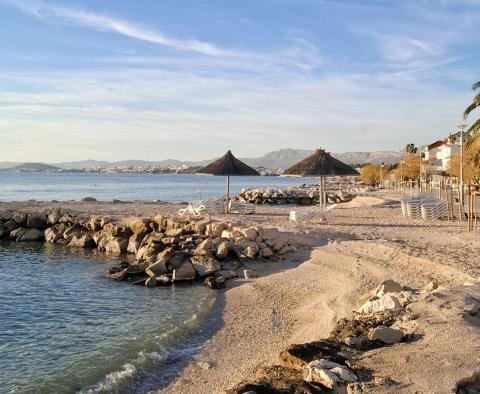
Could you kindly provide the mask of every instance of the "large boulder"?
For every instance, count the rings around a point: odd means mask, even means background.
[[[3,237],[4,233],[5,233],[5,229],[4,226],[3,221],[0,221],[0,238]]]
[[[402,331],[394,328],[381,325],[373,329],[369,337],[370,340],[379,340],[386,344],[392,344],[399,343],[402,339],[404,335]]]
[[[228,227],[227,223],[221,222],[215,222],[207,225],[206,228],[205,234],[211,238],[220,238],[222,234],[223,231]]]
[[[78,238],[84,235],[86,231],[84,227],[77,223],[74,224],[70,226],[64,231],[63,236],[69,243],[75,235]]]
[[[194,267],[190,261],[185,261],[182,266],[173,270],[172,281],[176,282],[177,281],[193,280],[196,276],[196,271]]]
[[[343,365],[323,359],[311,361],[307,366],[304,375],[305,381],[319,383],[328,388],[333,389],[340,385],[344,385],[355,382],[359,379],[357,377],[353,372]]]
[[[213,250],[215,246],[213,240],[209,238],[200,243],[196,248],[196,251],[199,252],[208,252]]]
[[[19,232],[16,239],[18,241],[25,241],[29,242],[42,241],[44,240],[44,232],[40,230],[34,228],[30,228],[28,229],[21,229],[25,231],[23,231]]]
[[[65,232],[64,224],[60,225],[56,225],[52,227],[46,229],[44,233],[46,242],[53,243],[54,243],[61,239],[64,239],[63,234],[64,230]]]
[[[191,258],[191,262],[199,276],[204,276],[212,274],[220,270],[221,266],[219,262],[210,254],[204,253],[206,254],[194,254]]]
[[[128,239],[123,238],[119,237],[110,237],[112,238],[107,238],[107,240],[105,244],[104,245],[104,250],[107,254],[118,255],[122,253],[126,252],[127,247],[128,243]]]
[[[28,216],[27,214],[22,212],[19,212],[13,215],[13,221],[19,225],[21,227],[26,225],[27,223]]]
[[[9,220],[4,223],[4,229],[5,233],[9,233],[21,227],[20,226],[20,225],[12,219],[13,220]]]
[[[147,233],[145,232],[137,232],[130,236],[127,248],[128,253],[136,254],[137,253],[144,238]]]
[[[399,299],[395,296],[390,293],[388,293],[383,296],[378,298],[371,299],[361,306],[358,310],[359,313],[364,314],[377,313],[381,313],[387,311],[393,311],[401,308],[401,304]]]
[[[389,293],[401,292],[402,290],[402,286],[397,282],[393,280],[389,279],[388,279],[384,281],[373,291],[374,296],[381,297],[386,294]]]
[[[69,246],[84,248],[91,248],[95,247],[95,243],[91,236],[89,234],[85,234],[81,236],[74,235],[69,243]]]
[[[129,223],[129,227],[133,234],[143,233],[145,234],[151,231],[150,222],[148,219],[136,218]]]
[[[228,242],[224,241],[220,243],[217,248],[216,255],[217,259],[222,260],[223,260],[228,256],[229,252],[229,246]]]
[[[61,217],[62,213],[60,208],[56,208],[52,210],[51,210],[49,214],[47,216],[46,221],[48,225],[54,225],[58,224]]]
[[[36,212],[29,215],[28,217],[26,226],[30,228],[42,229],[46,228],[47,224],[47,216],[45,212],[43,211],[39,211],[41,212]]]

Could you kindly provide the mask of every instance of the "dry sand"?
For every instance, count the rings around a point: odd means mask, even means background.
[[[467,234],[465,223],[439,221],[425,222],[402,218],[398,202],[372,196],[359,198],[335,208],[333,222],[328,225],[299,226],[286,220],[290,207],[259,207],[253,216],[228,216],[228,220],[244,224],[251,223],[273,226],[300,233],[306,244],[315,245],[313,249],[302,249],[288,261],[255,265],[259,277],[250,281],[238,280],[228,283],[226,291],[219,294],[224,308],[219,317],[224,323],[172,384],[159,391],[165,393],[220,393],[244,379],[251,378],[257,366],[276,363],[278,354],[289,344],[311,341],[326,337],[336,319],[347,316],[358,307],[359,298],[383,280],[390,278],[418,290],[434,279],[441,285],[439,289],[409,306],[409,311],[416,319],[406,328],[419,336],[417,341],[366,352],[358,364],[374,371],[374,378],[362,392],[383,393],[453,393],[460,381],[470,378],[480,371],[480,323],[475,317],[465,318],[463,312],[464,305],[480,297],[480,233]],[[118,219],[130,216],[146,216],[174,212],[180,207],[172,204],[136,203],[121,204],[80,202],[56,203],[0,203],[0,210],[33,210],[44,207],[63,206],[74,212],[113,216]],[[213,367],[205,370],[198,363],[208,361]]]

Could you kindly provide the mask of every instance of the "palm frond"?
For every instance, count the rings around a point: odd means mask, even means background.
[[[479,89],[480,87],[480,81],[479,81],[475,83],[474,83],[472,87],[473,90]]]
[[[478,138],[480,138],[480,118],[473,123],[467,131],[468,136],[467,139],[466,144],[468,145]]]
[[[470,113],[478,107],[480,107],[480,94],[477,94],[474,98],[471,104],[465,109],[464,114],[464,119],[466,119]]]

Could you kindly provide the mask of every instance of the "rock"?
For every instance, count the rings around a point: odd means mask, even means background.
[[[438,288],[438,283],[435,281],[431,281],[425,286],[423,290],[427,292],[430,292]]]
[[[206,361],[201,361],[197,363],[197,366],[203,370],[207,370],[212,368],[212,364]]]
[[[17,223],[12,219],[13,220],[9,220],[4,223],[4,231],[5,233],[9,233],[21,227],[20,226],[18,223]]]
[[[379,297],[381,297],[386,294],[389,293],[401,292],[402,291],[402,287],[399,283],[394,281],[390,279],[383,281],[373,292],[373,294]]]
[[[122,253],[126,252],[127,247],[128,243],[128,239],[116,237],[111,237],[113,238],[108,238],[108,239],[104,247],[104,250],[107,254],[118,255]]]
[[[345,344],[352,346],[356,348],[361,348],[363,343],[363,338],[361,337],[347,337],[345,340]]]
[[[274,254],[271,248],[267,247],[260,249],[259,254],[260,256],[264,258],[268,258],[274,255]]]
[[[229,253],[229,249],[228,242],[224,241],[225,242],[222,242],[218,245],[216,253],[216,257],[220,260],[224,260],[228,255]]]
[[[478,313],[480,309],[480,308],[479,304],[473,303],[469,303],[464,306],[464,312],[468,313],[466,314],[474,315]]]
[[[173,270],[172,281],[174,282],[178,281],[191,280],[195,279],[196,275],[196,271],[194,267],[190,261],[186,261],[182,266],[178,268]]]
[[[162,262],[165,264],[167,264],[173,255],[175,251],[173,247],[168,247],[164,249],[164,250],[157,254],[156,258],[156,262]]]
[[[237,230],[223,230],[223,231],[221,234],[221,238],[229,239],[233,239],[232,240],[243,236],[243,233]]]
[[[296,247],[287,245],[283,247],[278,251],[278,254],[282,256],[291,253],[296,252]]]
[[[133,234],[143,233],[144,235],[151,231],[150,222],[150,221],[146,219],[136,218],[129,223],[129,227]]]
[[[54,243],[61,239],[64,239],[63,235],[64,229],[65,228],[59,228],[55,226],[53,227],[47,228],[44,233],[45,239],[47,242]]]
[[[60,209],[59,208],[55,208],[49,213],[46,219],[47,224],[54,225],[59,223],[60,219],[62,214]]]
[[[247,269],[243,271],[244,275],[244,277],[247,281],[248,280],[254,277],[253,272],[253,270],[249,269]]]
[[[144,238],[147,233],[145,232],[137,232],[130,236],[127,247],[127,252],[134,254],[136,254],[137,253]]]
[[[243,252],[243,253],[246,257],[251,259],[255,259],[256,256],[258,251],[258,247],[255,248],[251,246],[248,246]]]
[[[191,262],[199,276],[204,276],[212,274],[221,269],[220,263],[214,258],[210,255],[206,254],[194,254],[191,258]]]
[[[109,217],[105,216],[103,216],[100,220],[100,225],[102,229],[106,224],[107,224],[111,222],[111,219]]]
[[[196,250],[199,251],[211,251],[214,247],[214,242],[211,240],[213,239],[206,239],[197,246]]]
[[[171,271],[172,270],[178,268],[185,262],[186,258],[185,253],[181,251],[175,251],[171,257],[169,259],[167,265]]]
[[[238,276],[236,272],[232,270],[226,270],[222,269],[217,273],[222,276],[227,280],[229,280],[237,277]]]
[[[328,339],[301,344],[292,344],[279,354],[279,360],[282,366],[295,369],[301,371],[303,371],[310,362],[320,359],[325,359],[339,364],[344,365],[346,360],[349,359],[360,353],[358,351],[338,342]]]
[[[69,244],[69,246],[84,248],[90,248],[95,247],[95,244],[92,238],[89,234],[86,234],[82,236],[73,236]]]
[[[27,220],[28,216],[26,213],[20,212],[13,215],[13,221],[19,225],[20,226],[24,226],[27,224]]]
[[[166,275],[160,275],[160,276],[156,278],[157,284],[160,285],[167,285],[171,283],[171,279],[170,276]]]
[[[204,283],[207,286],[213,289],[218,289],[225,288],[225,278],[221,277],[217,277],[212,276],[205,278]]]
[[[184,234],[184,232],[183,228],[173,228],[169,230],[167,230],[165,234],[169,237],[179,237]]]
[[[93,197],[90,197],[89,196],[81,198],[81,200],[79,201],[86,202],[94,202],[98,201]]]
[[[388,293],[381,297],[381,298],[369,300],[358,309],[358,312],[363,314],[376,313],[384,312],[390,310],[396,310],[401,308],[400,300],[396,297]]]
[[[379,340],[387,344],[392,344],[399,343],[402,339],[404,335],[402,331],[389,327],[383,326],[379,326],[373,329],[369,337],[370,340]]]
[[[304,375],[305,380],[309,382],[317,382],[331,389],[336,387],[341,384],[346,384],[356,382],[359,378],[343,365],[323,359],[311,361],[307,366]]]
[[[0,221],[0,238],[3,237],[4,233],[5,235],[5,230],[4,226],[3,221]]]
[[[249,227],[247,228],[242,230],[243,235],[248,239],[251,241],[256,241],[258,234],[255,228],[253,227]]]
[[[149,277],[149,278],[145,280],[145,286],[148,287],[155,287],[157,285],[157,281],[155,277]]]
[[[81,237],[85,232],[86,231],[84,227],[77,223],[75,223],[67,228],[63,233],[63,238],[65,238],[69,243],[74,236]]]
[[[44,239],[44,232],[34,228],[30,228],[28,229],[22,229],[26,231],[23,231],[19,233],[18,233],[16,241],[31,242],[39,241],[43,241]]]
[[[46,222],[47,217],[45,212],[37,212],[29,215],[28,214],[28,218],[26,226],[30,228],[42,229],[46,228],[47,223]]]
[[[206,226],[205,234],[209,236],[211,238],[220,238],[221,236],[223,231],[227,228],[227,224],[223,222],[213,222],[215,223],[211,223]]]
[[[122,270],[121,270],[113,272],[108,272],[106,275],[107,278],[114,280],[121,281],[125,279],[127,269],[124,269]]]
[[[148,266],[145,270],[145,272],[149,277],[154,278],[158,276],[163,275],[168,273],[168,271],[167,267],[165,263],[161,261],[159,261],[155,263]]]

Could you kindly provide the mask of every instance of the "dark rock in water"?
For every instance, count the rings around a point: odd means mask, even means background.
[[[298,371],[280,366],[272,366],[270,367],[264,367],[259,369],[256,374],[254,382],[243,382],[231,389],[225,390],[225,394],[244,394],[248,393],[267,394],[281,394],[285,393],[292,394],[317,394],[331,392],[317,383],[307,382],[303,380],[303,373]]]
[[[79,201],[86,202],[96,202],[97,200],[95,198],[91,197],[84,197]]]
[[[86,234],[82,236],[74,235],[71,240],[69,244],[69,246],[79,247],[84,248],[91,248],[95,247],[95,243],[91,236],[88,234]]]
[[[122,269],[122,268],[118,266],[115,266],[111,267],[108,271],[109,274],[112,274],[117,273],[123,270]]]
[[[21,227],[25,226],[27,222],[28,215],[25,213],[18,212],[20,213],[16,213],[13,217],[13,221],[16,223]]]
[[[37,212],[29,215],[28,218],[26,226],[30,228],[42,229],[46,228],[47,224],[47,216],[45,212]]]
[[[291,345],[285,350],[280,353],[279,357],[281,365],[285,367],[300,370],[304,369],[309,362],[318,359],[324,359],[335,362],[339,364],[345,365],[345,361],[350,359],[360,352],[346,345],[337,342],[330,339],[317,341],[303,344],[295,344]]]
[[[119,271],[119,267],[113,267],[107,272],[106,277],[113,280],[121,281],[125,279],[126,273],[126,269],[120,270]]]
[[[130,282],[134,285],[145,285],[146,280],[150,278],[146,275],[132,281]]]
[[[204,284],[207,286],[213,289],[218,289],[225,288],[225,279],[222,277],[216,278],[218,277],[211,276],[206,278],[205,277]]]
[[[121,261],[120,264],[119,264],[122,269],[128,268],[129,267],[129,263],[126,261]]]
[[[157,286],[157,282],[156,278],[152,277],[149,277],[149,278],[145,280],[145,286],[148,287],[155,287]]]
[[[12,219],[12,220],[5,221],[4,228],[5,233],[9,233],[21,227],[20,226],[20,225]]]
[[[170,276],[168,275],[162,275],[156,278],[156,280],[158,285],[166,285],[170,284],[172,280]]]

